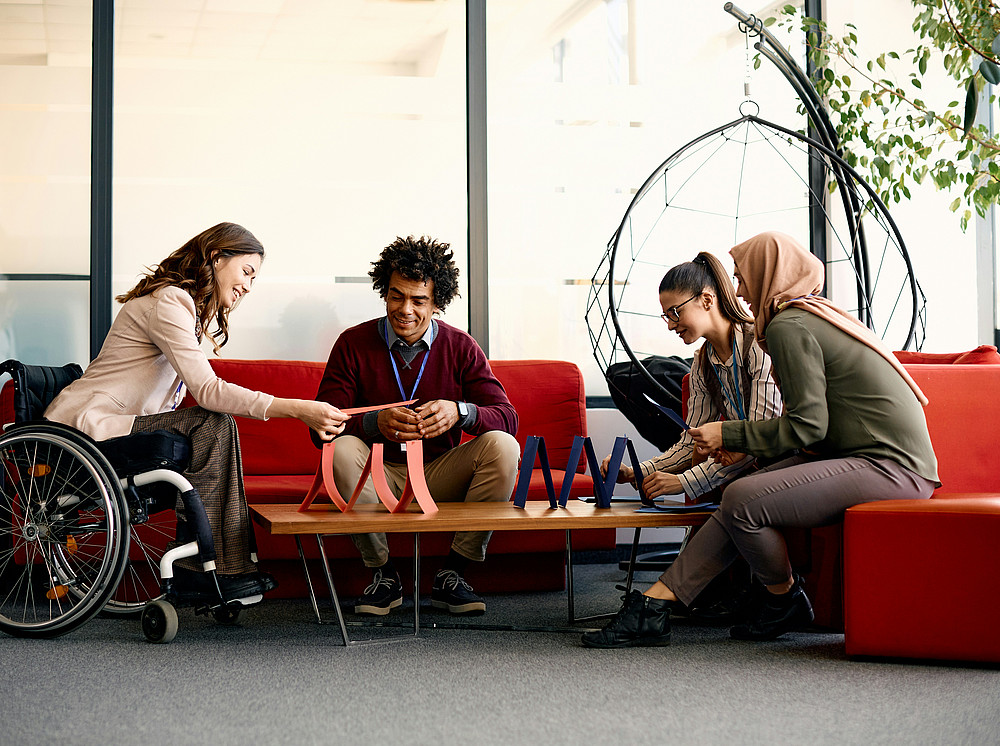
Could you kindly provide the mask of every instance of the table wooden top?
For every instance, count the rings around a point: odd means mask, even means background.
[[[253,520],[276,535],[317,534],[347,534],[376,532],[401,533],[500,530],[534,530],[682,526],[700,526],[712,515],[706,512],[673,513],[664,511],[638,512],[639,503],[613,503],[610,508],[603,509],[581,501],[570,501],[566,508],[551,509],[547,501],[530,501],[524,509],[517,508],[512,502],[464,503],[438,503],[438,513],[426,515],[413,505],[407,513],[391,514],[380,504],[355,506],[349,513],[343,513],[331,504],[313,505],[308,511],[298,512],[298,504],[261,504],[249,506]]]

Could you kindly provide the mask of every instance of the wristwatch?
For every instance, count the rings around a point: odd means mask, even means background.
[[[462,401],[456,402],[460,419],[466,418],[469,414],[469,409],[467,403]]]

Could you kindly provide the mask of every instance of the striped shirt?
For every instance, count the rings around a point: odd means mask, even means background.
[[[750,391],[740,391],[747,420],[773,419],[781,414],[782,404],[780,392],[771,376],[771,360],[749,336],[749,349],[743,349],[746,344],[743,334],[736,333],[734,353],[727,363],[722,362],[707,341],[696,353],[689,385],[689,394],[687,404],[687,420],[691,427],[698,427],[706,423],[718,420],[743,419],[731,397],[723,396],[725,412],[719,412],[699,371],[712,371],[712,366],[700,366],[700,356],[707,354],[716,371],[723,377],[724,389],[732,393],[740,383],[734,380],[733,360],[737,360],[749,369]],[[694,441],[685,430],[678,442],[661,455],[640,464],[643,479],[655,471],[677,474],[687,498],[695,498],[723,485],[750,469],[755,463],[755,459],[749,456],[726,467],[709,459],[692,467],[695,450]]]

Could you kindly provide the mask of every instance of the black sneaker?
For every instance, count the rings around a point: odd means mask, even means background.
[[[375,569],[372,583],[366,587],[362,595],[355,602],[355,614],[381,616],[388,614],[391,609],[396,608],[402,605],[402,586],[398,575],[384,576],[381,569]]]
[[[440,570],[435,576],[432,588],[431,603],[436,608],[446,609],[453,614],[482,614],[487,609],[484,600],[476,594],[463,577],[453,570]]]

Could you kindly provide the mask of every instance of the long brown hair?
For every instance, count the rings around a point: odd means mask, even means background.
[[[188,292],[194,300],[197,322],[195,333],[200,339],[203,333],[209,338],[216,353],[228,342],[228,316],[230,310],[221,306],[218,299],[213,262],[217,259],[238,255],[257,254],[263,260],[265,253],[262,244],[246,229],[234,223],[223,222],[198,234],[152,268],[147,267],[147,274],[129,291],[115,298],[120,304],[150,294],[163,287],[176,286]],[[216,327],[213,331],[208,328],[214,318]]]

